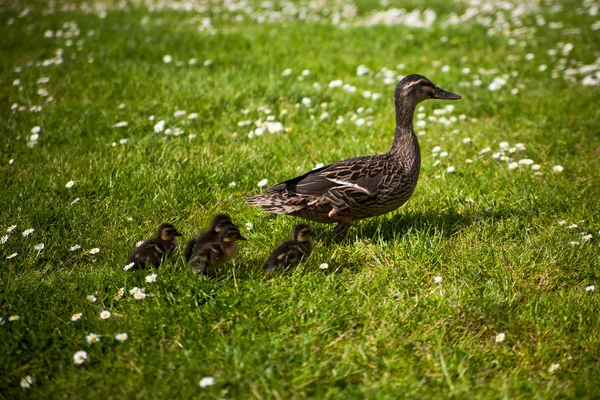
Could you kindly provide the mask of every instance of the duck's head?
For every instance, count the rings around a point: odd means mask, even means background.
[[[297,241],[300,242],[306,242],[311,240],[311,230],[309,226],[304,224],[299,224],[294,227],[292,231],[292,238]]]
[[[456,100],[461,99],[460,95],[447,91],[438,87],[427,78],[421,75],[415,74],[405,76],[397,85],[395,92],[395,97],[397,102],[400,100],[406,100],[411,101],[414,105],[428,99],[433,99]]]
[[[242,236],[238,227],[234,225],[228,225],[221,228],[219,235],[219,240],[223,243],[234,243],[239,240],[248,240],[243,236]]]
[[[176,228],[173,224],[168,223],[164,223],[159,226],[157,235],[160,239],[164,241],[168,241],[172,240],[176,237],[178,236],[182,236],[182,234],[178,232]]]
[[[234,225],[231,219],[228,215],[224,214],[219,214],[215,216],[211,222],[211,227],[212,231],[216,232],[220,232],[221,231],[223,227],[230,225]]]

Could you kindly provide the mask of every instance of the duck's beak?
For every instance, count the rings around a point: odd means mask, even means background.
[[[457,94],[447,91],[438,87],[436,87],[436,91],[434,95],[433,94],[433,98],[438,99],[452,100],[456,100],[461,99],[461,96]]]

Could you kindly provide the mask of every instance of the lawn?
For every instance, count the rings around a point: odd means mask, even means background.
[[[0,398],[318,398],[463,398],[467,399],[600,398],[600,256],[600,16],[597,1],[513,1],[479,5],[475,2],[358,0],[281,2],[60,1],[0,3],[0,318]],[[341,159],[387,151],[394,134],[394,84],[407,73],[423,74],[442,88],[462,95],[460,101],[431,100],[421,103],[414,120],[422,152],[421,176],[413,197],[397,211],[353,224],[345,241],[337,240],[330,225],[312,223],[316,247],[311,257],[291,273],[266,277],[261,268],[269,254],[301,219],[272,215],[245,204],[244,197],[261,192],[265,178],[269,185]],[[191,275],[180,250],[159,268],[124,272],[129,251],[169,221],[189,240],[220,212],[229,213],[249,240],[241,243],[239,255],[214,280]],[[143,288],[146,298],[137,299],[129,293],[133,287]],[[77,351],[85,351],[87,359],[74,362]]]

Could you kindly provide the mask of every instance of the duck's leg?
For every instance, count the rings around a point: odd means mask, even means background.
[[[345,238],[351,222],[353,217],[348,217],[339,215],[336,209],[332,208],[328,215],[329,219],[339,222],[335,228],[334,227],[334,231],[341,239]]]

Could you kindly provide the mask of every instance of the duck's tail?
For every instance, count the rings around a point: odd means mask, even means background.
[[[276,193],[263,194],[246,197],[246,203],[255,206],[261,207],[264,211],[277,214],[289,214],[298,212],[306,206],[306,203],[302,202],[294,201],[275,192]],[[299,203],[305,203],[303,204],[297,204]]]

